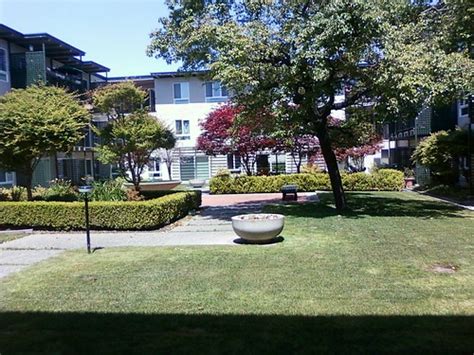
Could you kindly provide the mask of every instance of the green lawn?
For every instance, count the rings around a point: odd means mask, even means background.
[[[25,233],[9,232],[7,233],[0,233],[0,244],[5,242],[17,239],[24,237],[28,235],[28,233]]]
[[[104,249],[87,256],[83,251],[68,252],[0,282],[0,353],[28,352],[65,353],[258,353],[363,352],[367,353],[404,352],[472,353],[474,349],[474,214],[414,193],[354,193],[349,195],[351,211],[339,216],[332,206],[329,193],[324,195],[320,204],[274,206],[266,209],[287,215],[283,242],[265,246],[245,245],[221,247],[195,247]],[[453,265],[457,271],[453,273],[432,272],[433,265]]]

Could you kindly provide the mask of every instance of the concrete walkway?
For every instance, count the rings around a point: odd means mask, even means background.
[[[173,225],[166,227],[162,230],[139,232],[132,231],[128,232],[115,232],[91,231],[91,248],[102,248],[132,246],[169,246],[192,245],[238,245],[233,241],[238,238],[233,232],[230,219],[234,215],[261,211],[262,204],[247,204],[243,206],[209,206],[196,215],[177,222]],[[66,250],[75,249],[86,249],[85,232],[53,232],[49,233],[37,232],[24,237],[0,244],[0,278],[22,269],[28,266],[57,255]]]
[[[202,210],[198,215],[187,217],[158,231],[130,232],[91,231],[91,248],[102,248],[136,246],[232,245],[239,245],[233,241],[239,238],[232,230],[231,217],[235,215],[259,212],[265,204],[274,203],[282,203],[280,194],[273,194],[203,195]],[[0,278],[71,249],[86,249],[85,232],[35,232],[27,236],[0,244]],[[317,195],[313,193],[300,193],[297,202],[313,201],[317,200]]]

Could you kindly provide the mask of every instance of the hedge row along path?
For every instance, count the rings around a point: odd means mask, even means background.
[[[137,231],[123,232],[91,231],[91,238],[92,247],[96,248],[95,252],[100,252],[100,248],[139,246],[175,246],[198,245],[239,245],[233,242],[237,237],[232,230],[230,219],[233,215],[257,212],[267,203],[281,202],[281,194],[250,194],[248,195],[237,195],[215,196],[203,195],[203,209],[200,214],[186,218],[160,230],[141,232]],[[33,233],[27,236],[0,244],[0,278],[23,269],[29,266],[71,249],[84,249],[85,257],[87,257],[85,246],[85,232],[67,232]],[[310,200],[315,194],[301,194],[300,202]]]

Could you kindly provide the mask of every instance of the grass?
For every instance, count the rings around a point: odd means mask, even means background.
[[[0,244],[6,242],[24,237],[28,235],[27,233],[21,233],[10,232],[6,233],[0,233]]]
[[[268,211],[287,215],[283,242],[267,246],[185,247],[104,249],[90,255],[77,251],[68,252],[0,282],[0,352],[111,353],[231,353],[358,352],[371,353],[396,352],[465,353],[474,350],[474,275],[473,256],[474,214],[414,193],[351,193],[350,199],[351,210],[341,215],[335,211],[329,194],[323,194],[321,204],[269,206]],[[456,265],[457,271],[451,274],[435,273],[430,268],[439,265]]]

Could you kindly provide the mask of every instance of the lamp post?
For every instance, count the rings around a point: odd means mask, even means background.
[[[86,235],[87,249],[88,253],[91,253],[90,240],[89,218],[88,194],[92,192],[93,188],[91,186],[85,185],[87,186],[83,186],[79,187],[79,192],[83,194],[84,194],[85,208],[85,217],[86,231]]]
[[[468,113],[469,117],[468,122],[468,157],[469,179],[469,194],[471,197],[474,196],[474,184],[473,179],[474,175],[473,170],[473,159],[474,161],[473,155],[474,153],[472,147],[473,142],[472,141],[472,126],[474,122],[474,94],[468,95]]]

